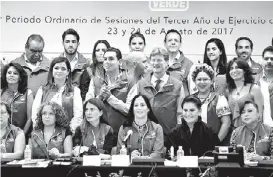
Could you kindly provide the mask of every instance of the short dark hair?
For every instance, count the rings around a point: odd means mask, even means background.
[[[247,104],[251,104],[255,107],[258,112],[258,109],[259,111],[258,106],[253,100],[248,100],[244,102],[244,104],[240,109],[240,113],[241,115],[243,110]]]
[[[149,109],[149,111],[147,117],[150,121],[152,121],[156,123],[158,123],[158,121],[152,110],[152,108],[148,98],[144,95],[136,95],[132,100],[129,110],[128,115],[127,121],[122,125],[125,126],[132,126],[132,124],[134,120],[134,104],[136,99],[140,97],[142,97],[144,100],[146,104]]]
[[[118,60],[122,59],[122,55],[120,50],[118,48],[110,47],[109,47],[105,53],[108,52],[115,52],[116,54],[116,56]]]
[[[270,52],[273,53],[273,46],[269,46],[267,47],[263,50],[262,57],[264,57],[264,55],[266,52]]]
[[[227,58],[224,45],[222,41],[220,39],[216,38],[212,38],[208,40],[205,46],[204,57],[203,63],[205,63],[209,65],[209,66],[213,66],[211,64],[211,62],[207,55],[207,47],[209,43],[215,43],[215,44],[219,49],[222,53],[219,58],[218,66],[217,66],[219,70],[219,74],[226,74]]]
[[[253,43],[251,39],[247,37],[239,37],[236,41],[235,45],[235,49],[239,48],[238,47],[238,45],[239,41],[244,40],[246,40],[250,42],[250,46],[252,50],[253,48]]]
[[[236,89],[236,86],[234,81],[231,77],[229,71],[230,73],[231,66],[234,64],[232,63],[237,63],[238,67],[244,71],[244,85],[246,85],[248,83],[254,83],[254,79],[252,74],[252,70],[251,68],[245,60],[237,58],[235,58],[230,61],[229,62],[227,68],[226,79],[229,91],[231,92],[232,90]]]
[[[62,35],[62,40],[63,42],[67,34],[68,35],[74,35],[76,38],[78,43],[80,39],[79,33],[78,35],[77,31],[73,30],[75,29],[70,28],[65,31],[64,32]]]
[[[194,95],[189,95],[185,97],[181,105],[182,108],[182,110],[185,103],[190,103],[188,102],[195,104],[198,109],[200,110],[202,105],[202,103],[200,99],[196,96]]]
[[[8,85],[6,77],[7,72],[10,67],[13,67],[18,71],[20,79],[19,78],[18,87],[18,92],[22,94],[23,94],[27,91],[28,83],[28,76],[26,72],[20,64],[11,62],[11,63],[8,64],[4,66],[3,71],[1,73],[1,89],[3,90],[8,88]]]
[[[29,43],[33,40],[34,40],[40,43],[43,43],[43,49],[45,45],[45,44],[44,40],[42,36],[38,34],[31,34],[28,38],[25,45],[25,48],[29,48]]]
[[[143,39],[144,43],[144,45],[146,45],[146,41],[144,35],[141,33],[137,31],[138,32],[136,32],[132,34],[131,35],[129,39],[129,45],[130,45],[132,40],[136,37],[139,37]]]
[[[178,30],[173,29],[169,29],[171,30],[168,30],[165,36],[164,41],[166,44],[167,36],[169,33],[177,33],[180,37],[180,42],[182,42],[182,37]]]

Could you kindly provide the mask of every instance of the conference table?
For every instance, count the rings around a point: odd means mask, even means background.
[[[173,167],[169,167],[161,165],[156,166],[148,165],[133,165],[125,167],[114,167],[109,165],[99,166],[93,166],[71,165],[67,166],[61,165],[50,165],[45,168],[22,168],[22,166],[10,166],[2,163],[1,168],[1,176],[4,177],[62,177],[109,177],[107,176],[116,177],[126,176],[137,177],[146,177],[150,176],[159,177],[186,177],[187,175],[188,168]],[[215,166],[211,164],[211,167],[213,167],[214,171],[210,176],[229,177],[273,177],[273,166],[241,167],[236,167],[227,165],[223,166]],[[203,172],[209,167],[206,164],[198,166],[201,168],[190,168],[195,174],[199,174],[199,169]]]

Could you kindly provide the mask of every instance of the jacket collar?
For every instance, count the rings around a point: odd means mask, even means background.
[[[174,84],[170,81],[170,77],[169,75],[169,79],[168,79],[166,84],[164,85],[163,86],[159,91],[160,92],[169,92],[173,91],[174,87]],[[146,76],[143,80],[144,82],[144,86],[142,87],[147,88],[153,88],[154,90],[155,91],[156,91],[152,83],[151,82],[151,77],[153,73],[150,73],[152,74]],[[170,74],[168,73],[167,73],[168,75]]]
[[[77,58],[77,62],[75,66],[74,70],[81,70],[85,68],[87,64],[87,60],[86,57],[85,59],[83,55],[78,52],[77,53],[75,57]],[[66,57],[64,53],[63,53],[59,56],[63,57]]]
[[[49,71],[50,62],[49,59],[47,59],[43,54],[42,56],[42,60],[40,61],[40,65],[38,66],[37,67],[34,71],[37,71],[42,70]],[[30,69],[26,63],[25,59],[24,56],[25,58],[25,53],[24,53],[18,58],[20,59],[16,60],[17,63],[24,67],[26,67]]]

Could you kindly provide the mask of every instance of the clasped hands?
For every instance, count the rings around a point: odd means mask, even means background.
[[[108,86],[103,86],[100,90],[100,92],[98,96],[102,101],[107,100],[111,95],[110,87]]]
[[[59,158],[61,155],[58,149],[57,148],[53,148],[49,150],[48,149],[49,156],[54,159]]]

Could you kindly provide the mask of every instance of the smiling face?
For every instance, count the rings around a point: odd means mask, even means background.
[[[76,36],[72,35],[73,34],[69,34],[65,36],[63,43],[64,49],[66,54],[70,55],[74,55],[77,51],[79,45],[79,41],[78,43]]]
[[[6,111],[6,106],[2,105],[1,106],[1,111],[0,122],[1,128],[3,128],[7,126],[8,125],[8,121],[10,116],[7,110]]]
[[[55,115],[52,109],[52,106],[48,105],[46,105],[43,107],[42,114],[42,121],[45,126],[50,126],[55,125],[56,119]]]
[[[15,67],[11,66],[10,66],[7,71],[6,75],[6,79],[8,84],[18,84],[19,82],[20,77],[19,73]]]
[[[197,87],[199,92],[203,93],[208,91],[210,88],[212,84],[212,81],[208,74],[206,72],[200,71],[202,72],[199,72],[195,80],[195,83]]]
[[[99,63],[102,63],[104,60],[104,55],[107,49],[107,46],[103,43],[99,43],[96,47],[96,51],[95,52],[96,58]]]
[[[250,41],[246,40],[240,40],[237,45],[236,53],[238,57],[244,60],[248,60],[251,56],[252,52],[252,50],[251,46]]]
[[[129,47],[131,51],[139,51],[143,52],[145,47],[144,40],[140,37],[134,37],[130,43]]]
[[[252,104],[250,103],[245,105],[243,110],[241,114],[242,122],[247,125],[249,125],[253,123],[258,121],[259,114],[257,108]]]
[[[218,47],[214,42],[212,42],[208,44],[206,50],[207,55],[209,59],[209,60],[213,61],[215,60],[219,60],[222,53]]]
[[[146,103],[144,99],[142,98],[144,97],[139,96],[141,97],[136,98],[134,104],[134,108],[133,108],[135,119],[140,119],[147,118],[148,112],[149,112],[149,108],[148,108]]]
[[[182,114],[185,121],[189,124],[193,124],[198,121],[198,117],[201,113],[201,110],[197,108],[197,106],[192,102],[185,102],[183,106],[183,110]]]
[[[244,73],[243,69],[240,69],[235,61],[231,66],[230,69],[229,73],[232,79],[235,80],[244,80]]]
[[[181,46],[181,42],[180,39],[181,41],[179,34],[175,33],[176,32],[173,32],[169,33],[166,37],[166,39],[165,46],[169,53],[170,52],[175,52],[179,51],[179,50]]]
[[[91,122],[95,122],[99,121],[99,120],[103,113],[103,111],[98,109],[98,107],[93,104],[89,103],[87,103],[86,106],[85,113],[85,117],[87,121],[91,123]]]
[[[113,51],[109,51],[105,53],[104,56],[103,68],[104,68],[106,72],[109,72],[119,69],[119,66],[120,64],[115,52]]]
[[[66,64],[64,63],[66,62],[62,62],[60,63],[56,63],[53,67],[52,74],[54,79],[56,79],[61,80],[66,79],[67,75],[68,77],[69,71]]]
[[[168,64],[164,59],[164,56],[162,55],[154,55],[156,56],[151,56],[151,62],[150,60],[151,65],[153,68],[153,72],[156,73],[162,73],[166,72],[166,71]]]

